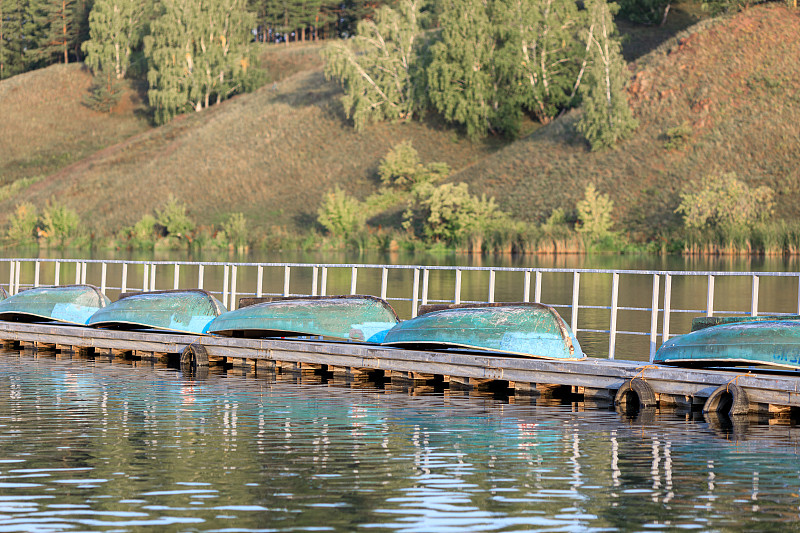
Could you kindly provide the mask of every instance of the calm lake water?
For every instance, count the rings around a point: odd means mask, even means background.
[[[191,379],[177,370],[152,366],[2,352],[0,361],[0,531],[50,532],[65,531],[382,531],[405,532],[538,531],[796,530],[800,513],[800,467],[797,428],[772,421],[739,422],[729,427],[697,419],[697,414],[660,411],[631,418],[613,411],[548,401],[528,403],[467,392],[427,391],[417,394],[366,384],[325,383],[316,378],[247,375],[212,370],[204,379]]]

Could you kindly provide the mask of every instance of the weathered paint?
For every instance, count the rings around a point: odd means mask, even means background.
[[[696,331],[710,327],[720,325],[739,323],[752,322],[779,321],[796,320],[800,320],[800,315],[767,315],[745,316],[713,316],[695,317],[692,321],[691,331]]]
[[[208,292],[201,290],[178,290],[176,291],[158,291],[128,294],[98,312],[88,321],[88,325],[98,327],[117,327],[130,329],[149,328],[176,332],[204,334],[213,320],[225,311],[224,306]]]
[[[429,348],[442,347],[455,347],[502,352],[538,358],[575,360],[585,358],[578,342],[570,328],[552,307],[533,303],[516,303],[512,304],[499,304],[452,306],[447,309],[432,311],[400,324],[388,332],[384,345],[400,345]]]
[[[765,365],[789,368],[800,368],[800,321],[792,320],[774,320],[768,321],[756,321],[725,324],[705,328],[668,340],[657,352],[653,362],[667,364],[697,366],[716,366]]]
[[[235,336],[264,337],[306,335],[321,336],[336,339],[346,339],[378,343],[382,342],[388,330],[397,324],[398,320],[394,311],[384,300],[369,296],[336,296],[334,297],[320,297],[273,299],[228,312],[215,319],[208,329],[209,333]]]
[[[72,324],[85,325],[92,315],[109,304],[109,299],[96,287],[92,285],[69,285],[65,286],[31,288],[0,300],[0,320],[21,321],[28,321],[41,319],[58,321]]]

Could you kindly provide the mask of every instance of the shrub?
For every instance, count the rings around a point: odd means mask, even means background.
[[[318,210],[318,222],[330,232],[334,237],[348,239],[364,229],[367,215],[362,203],[350,196],[337,186],[333,191],[327,193],[322,205]]]
[[[613,201],[605,194],[599,194],[596,190],[594,184],[590,184],[586,187],[584,199],[580,201],[577,205],[579,224],[576,228],[577,231],[586,235],[592,242],[596,242],[612,235],[610,229],[612,225],[611,215],[613,210]]]
[[[79,235],[80,219],[76,212],[64,206],[57,202],[48,202],[48,206],[45,209],[42,219],[45,231],[49,239],[57,240],[62,247],[71,239]]]
[[[33,204],[26,202],[17,205],[15,212],[9,219],[9,227],[7,231],[7,237],[13,244],[27,244],[33,242],[34,238],[34,233],[38,218],[37,216],[36,209]]]
[[[157,221],[151,214],[145,214],[130,230],[130,243],[133,248],[142,250],[147,249],[153,249],[156,236],[155,234]]]
[[[234,213],[229,216],[227,220],[223,225],[223,229],[229,245],[234,247],[237,250],[242,250],[247,246],[248,234],[247,221],[242,213]]]
[[[691,125],[685,120],[681,125],[668,129],[665,134],[666,140],[664,144],[664,147],[669,150],[679,150],[686,146],[690,138],[693,131]]]
[[[165,228],[168,234],[179,238],[188,237],[196,225],[189,217],[186,212],[186,204],[179,201],[170,193],[166,204],[162,210],[157,213],[157,222]]]
[[[433,183],[445,178],[450,174],[450,167],[444,163],[432,163],[426,166],[421,163],[418,153],[413,147],[409,141],[405,141],[393,147],[383,159],[379,167],[379,173],[382,183],[385,187],[403,190],[410,190],[416,185],[424,183]]]
[[[124,87],[122,82],[113,75],[105,73],[100,73],[93,81],[88,93],[83,100],[84,105],[98,112],[109,113],[120,101]]]

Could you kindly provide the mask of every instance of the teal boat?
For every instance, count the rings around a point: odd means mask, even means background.
[[[95,313],[87,323],[91,326],[106,328],[133,329],[152,329],[194,334],[203,334],[207,332],[209,324],[226,310],[219,300],[205,290],[185,290],[157,291],[125,294],[120,299]]]
[[[800,369],[800,316],[726,317],[713,320],[708,317],[693,320],[693,332],[670,339],[662,345],[655,355],[654,362],[671,365],[701,367],[706,366],[755,366],[760,365],[784,368]]]
[[[388,303],[378,297],[354,295],[290,298],[241,298],[239,309],[228,312],[216,318],[209,328],[208,332],[222,335],[253,338],[282,336],[320,336],[338,340],[351,340],[378,343],[382,342],[387,332],[398,323],[397,315]]]
[[[0,320],[13,321],[30,321],[49,320],[71,324],[86,325],[89,318],[99,310],[109,305],[110,301],[98,288],[92,285],[68,285],[66,286],[50,286],[27,289],[7,298],[0,300]]]
[[[388,332],[384,341],[385,345],[427,349],[457,348],[508,353],[530,357],[564,360],[576,360],[585,358],[578,341],[570,328],[553,307],[535,303],[504,303],[498,304],[420,306],[419,317],[400,323]]]

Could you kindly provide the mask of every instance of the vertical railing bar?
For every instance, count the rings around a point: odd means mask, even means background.
[[[288,297],[290,293],[290,282],[291,270],[289,266],[284,266],[284,279],[283,296]]]
[[[411,318],[415,318],[417,315],[418,300],[419,292],[420,269],[415,267],[413,275],[413,286]]]
[[[670,337],[670,326],[671,304],[672,275],[666,273],[665,278],[664,310],[663,312],[662,337],[662,343],[666,342]]]
[[[389,269],[383,266],[381,274],[381,282],[380,297],[386,301],[387,296],[388,286],[388,273]]]
[[[81,283],[81,267],[82,265],[80,261],[77,261],[75,264],[76,269],[75,272],[75,283],[76,285]]]
[[[759,293],[759,276],[753,274],[752,279],[751,302],[751,307],[750,314],[754,317],[758,315]]]
[[[100,289],[102,294],[104,295],[106,294],[107,282],[107,263],[103,262],[101,265],[101,287]]]
[[[147,293],[148,289],[149,277],[149,265],[150,264],[146,263],[143,266],[143,286],[142,291]]]
[[[264,268],[262,264],[257,267],[257,278],[256,297],[262,297],[263,293],[263,276]]]
[[[20,280],[22,267],[22,263],[21,261],[17,261],[15,276],[15,287],[14,294],[18,294],[20,291]]]
[[[707,316],[712,318],[714,310],[714,302],[715,280],[715,276],[709,273],[708,277],[707,300]]]
[[[422,305],[427,305],[428,301],[429,280],[430,276],[430,269],[423,269],[422,293],[421,302]]]
[[[203,289],[204,285],[204,264],[200,264],[198,267],[198,279],[197,288],[199,289]]]
[[[462,269],[456,269],[455,274],[455,284],[454,299],[454,303],[457,305],[461,303],[462,278]]]
[[[494,303],[495,299],[495,292],[496,272],[493,270],[489,270],[489,286],[488,303]]]
[[[56,286],[60,285],[60,268],[61,264],[59,261],[55,261],[54,267],[54,285]]]
[[[81,277],[81,282],[82,284],[86,284],[87,272],[87,266],[88,266],[86,262],[82,262]]]
[[[40,261],[36,260],[35,262],[34,283],[34,287],[39,287],[40,283],[40,265],[41,267]]]
[[[357,279],[358,271],[357,267],[353,266],[352,268],[351,266],[351,277],[350,294],[353,295],[357,294]]]
[[[9,264],[10,269],[8,289],[9,295],[14,295],[14,287],[15,277],[16,261],[11,261]]]
[[[327,277],[328,271],[327,267],[322,267],[321,279],[320,290],[320,295],[324,297],[327,293]]]
[[[236,297],[237,291],[237,267],[235,264],[232,266],[231,277],[230,304],[230,309],[234,311],[237,307]]]
[[[311,295],[313,296],[317,296],[317,291],[319,268],[318,266],[314,266],[312,269],[312,280]]]
[[[119,294],[123,294],[127,292],[127,281],[128,267],[128,263],[123,263],[122,265],[121,284],[121,293]]]
[[[612,276],[611,314],[610,319],[609,348],[609,352],[608,359],[615,359],[615,350],[617,330],[618,299],[619,291],[619,284],[620,274],[615,272]]]
[[[151,264],[150,269],[150,279],[149,290],[151,291],[155,291],[156,289],[156,264]]]
[[[524,283],[523,298],[523,302],[530,302],[531,275],[531,271],[527,269],[524,273]]]
[[[180,279],[180,266],[179,262],[174,264],[173,285],[173,290],[177,290],[179,289]]]
[[[797,314],[799,314],[800,316],[800,273],[798,276],[798,291],[797,310]]]
[[[577,335],[579,300],[580,272],[574,271],[573,274],[573,292],[572,296],[571,319],[571,326],[573,333]]]
[[[650,346],[649,361],[652,362],[654,358],[657,348],[657,338],[658,334],[657,327],[659,308],[659,300],[660,278],[659,274],[653,274],[653,282],[651,308],[650,335]]]
[[[223,305],[227,310],[228,306],[229,274],[230,264],[225,264],[223,270]]]
[[[542,271],[536,271],[535,276],[535,282],[534,303],[541,303],[542,281]]]

